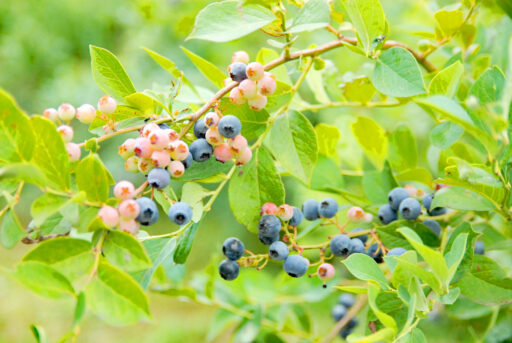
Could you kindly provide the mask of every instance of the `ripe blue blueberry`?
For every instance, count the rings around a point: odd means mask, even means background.
[[[320,206],[319,202],[313,199],[309,199],[304,202],[302,206],[302,211],[306,219],[311,221],[319,218],[319,208]]]
[[[155,168],[151,170],[150,171],[147,178],[147,179],[150,186],[157,189],[162,189],[168,186],[170,182],[170,176],[169,172],[165,169],[161,168]]]
[[[138,204],[140,209],[139,214],[136,219],[140,224],[145,226],[154,224],[158,220],[159,212],[157,206],[155,202],[149,198],[145,197],[141,197],[135,200]]]
[[[302,212],[299,208],[295,207],[291,207],[293,208],[293,213],[292,217],[289,221],[289,225],[294,227],[299,226],[302,221],[304,216]]]
[[[169,125],[165,123],[162,123],[158,124],[159,128],[163,130],[168,129],[170,129]]]
[[[230,237],[224,241],[222,249],[223,250],[223,254],[229,259],[235,261],[239,259],[239,258],[243,256],[245,249],[243,242],[239,240],[240,239],[234,237]]]
[[[475,254],[484,255],[485,253],[485,247],[483,242],[481,241],[477,241],[474,248],[474,252]]]
[[[351,240],[352,248],[352,252],[350,253],[365,253],[365,247],[363,242],[358,238],[352,238]]]
[[[387,255],[385,256],[400,256],[406,252],[407,250],[403,248],[399,247],[398,248],[394,248],[388,251]]]
[[[348,236],[341,234],[339,234],[335,236],[331,239],[330,246],[331,251],[335,256],[344,257],[348,256],[352,251],[352,244],[351,240]]]
[[[331,218],[335,216],[338,210],[338,204],[336,200],[331,198],[327,198],[323,200],[320,203],[318,210],[320,216],[326,218]]]
[[[368,235],[363,235],[359,236],[357,236],[355,237],[359,239],[364,243],[366,243],[368,239]],[[360,227],[359,227],[352,229],[351,233],[362,232],[360,231],[365,231],[365,229]]]
[[[399,187],[397,187],[393,189],[388,193],[388,200],[389,204],[393,210],[398,210],[400,205],[402,201],[410,197],[409,194],[405,188]]]
[[[396,211],[392,209],[390,205],[389,204],[385,204],[379,208],[378,213],[379,220],[384,224],[388,224],[394,221],[398,218]]]
[[[341,304],[338,304],[334,306],[331,312],[332,317],[335,322],[337,322],[343,318],[346,314],[348,311],[348,310],[345,306]]]
[[[430,219],[422,222],[422,224],[423,224],[428,227],[438,236],[440,236],[441,232],[441,228],[440,224],[437,221]]]
[[[197,139],[198,138],[205,138],[208,128],[205,123],[204,118],[201,118],[196,121],[193,128],[193,132]]]
[[[189,150],[192,156],[194,161],[201,162],[202,162],[206,161],[210,159],[213,153],[213,149],[211,145],[203,138],[199,138],[192,142],[189,147]]]
[[[377,243],[373,243],[368,249],[367,254],[375,260],[375,262],[380,263],[384,262],[383,258],[383,254],[382,250]]]
[[[284,242],[280,241],[275,241],[270,245],[269,250],[269,256],[273,259],[278,261],[285,260],[288,256],[289,252],[289,248],[288,247]]]
[[[228,138],[233,138],[237,136],[241,131],[241,127],[242,127],[240,120],[235,116],[231,115],[225,115],[219,120],[218,127],[219,132],[223,137]]]
[[[239,274],[239,268],[240,270],[238,263],[229,259],[226,259],[221,262],[218,267],[220,276],[224,279],[228,281],[229,281],[233,280],[237,278]]]
[[[259,232],[262,236],[267,237],[274,237],[279,234],[279,233],[281,229],[281,221],[276,216],[272,215],[265,215],[260,219],[259,224]]]
[[[354,328],[357,326],[358,322],[357,318],[352,318],[347,324],[347,325],[340,330],[339,335],[344,339],[345,339],[352,333]]]
[[[419,202],[415,199],[413,198],[407,198],[401,202],[399,209],[399,211],[401,215],[404,219],[413,220],[417,219],[421,213],[421,206]]]
[[[261,243],[262,243],[265,245],[270,245],[275,242],[279,240],[280,237],[278,233],[273,236],[269,237],[262,235],[262,234],[260,231],[258,234],[258,237]]]
[[[246,71],[246,65],[243,63],[239,62],[235,62],[230,66],[229,70],[230,76],[233,81],[240,82],[247,78]]]
[[[431,204],[434,197],[434,193],[432,193],[425,195],[422,199],[423,205],[427,211],[428,214],[432,216],[436,216],[441,215],[446,213],[446,208],[436,207],[438,208],[431,209]]]
[[[189,153],[186,158],[185,160],[181,161],[183,164],[185,169],[187,169],[191,166],[193,162],[193,158],[191,153]]]
[[[289,276],[294,277],[299,277],[303,276],[306,272],[309,266],[309,260],[299,255],[289,255],[285,260],[283,266],[285,271]]]
[[[353,306],[354,305],[356,300],[354,295],[353,295],[349,293],[344,293],[340,295],[338,299],[339,304],[340,304],[346,307],[347,309]]]
[[[179,225],[183,225],[189,222],[192,218],[193,213],[192,209],[187,203],[181,202],[176,202],[169,208],[168,215],[169,219],[175,223]]]

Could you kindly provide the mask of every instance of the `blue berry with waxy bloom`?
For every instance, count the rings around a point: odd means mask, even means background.
[[[357,237],[354,237],[360,240],[365,244],[366,243],[368,239],[368,235],[364,234],[366,235],[355,236]],[[351,233],[355,233],[363,231],[366,229],[359,227],[352,229]]]
[[[475,244],[474,250],[474,254],[484,255],[485,253],[485,249],[484,242],[480,241],[477,241]]]
[[[351,307],[355,304],[356,299],[355,296],[349,293],[344,293],[340,295],[338,299],[339,304],[344,305],[347,309]]]
[[[210,159],[213,153],[213,149],[211,145],[203,138],[199,138],[192,142],[189,147],[189,150],[192,156],[194,161],[200,162],[204,162]]]
[[[187,169],[191,166],[193,162],[193,158],[191,153],[189,153],[185,159],[186,160],[181,161],[183,164],[185,169]]]
[[[379,208],[378,213],[379,220],[384,224],[388,224],[398,219],[397,212],[391,208],[390,204],[385,204]]]
[[[401,215],[404,219],[413,220],[417,219],[420,216],[421,212],[421,206],[419,202],[415,199],[413,198],[407,198],[400,204],[399,211]]]
[[[242,125],[241,124],[240,120],[235,116],[231,115],[224,115],[219,121],[218,126],[218,130],[221,135],[226,138],[233,138],[240,134]]]
[[[280,237],[278,233],[273,236],[267,237],[269,236],[265,236],[260,232],[258,232],[258,237],[261,243],[262,243],[265,245],[270,245],[275,242],[279,240]]]
[[[386,256],[400,256],[404,254],[407,250],[403,248],[399,247],[395,248],[394,248],[390,250],[389,250]]]
[[[388,193],[388,200],[389,204],[393,210],[398,210],[400,205],[402,201],[410,197],[408,192],[405,188],[399,187],[397,187],[393,189]]]
[[[437,221],[430,219],[422,222],[422,224],[423,224],[428,227],[438,236],[440,236],[441,232],[441,228],[440,224]]]
[[[431,206],[434,196],[433,192],[429,194],[425,195],[422,199],[423,206],[424,206],[427,211],[428,214],[432,216],[436,216],[441,215],[446,213],[446,208],[439,207],[432,209],[431,210]]]
[[[151,170],[150,170],[147,177],[148,182],[151,187],[158,189],[162,189],[168,186],[170,182],[170,176],[169,172],[165,169],[161,168],[155,168]]]
[[[159,216],[159,212],[156,203],[148,197],[141,197],[136,199],[137,204],[138,204],[140,209],[139,214],[136,219],[140,224],[145,226],[154,224],[158,220]]]
[[[351,239],[352,249],[352,253],[365,253],[365,247],[363,242],[358,238],[353,238]]]
[[[193,128],[193,132],[197,139],[198,138],[205,138],[207,132],[209,128],[207,127],[205,123],[204,118],[201,118],[196,121]]]
[[[347,324],[347,325],[340,330],[339,335],[344,339],[345,339],[352,333],[354,328],[357,326],[358,322],[357,318],[352,318]]]
[[[319,206],[320,206],[319,202],[313,199],[309,199],[304,202],[302,206],[302,211],[306,219],[311,221],[319,218]]]
[[[220,276],[224,279],[228,281],[231,281],[237,278],[239,274],[239,270],[240,270],[238,263],[229,259],[225,259],[227,260],[224,260],[220,263],[218,268]]]
[[[273,259],[279,261],[285,260],[288,257],[289,253],[289,249],[287,245],[283,242],[281,241],[275,241],[270,245],[269,250],[269,256]]]
[[[368,249],[367,254],[375,260],[375,262],[380,263],[384,262],[383,258],[383,254],[382,250],[377,243],[373,243]]]
[[[259,227],[259,233],[263,236],[268,237],[272,237],[276,236],[277,233],[278,236],[281,229],[281,221],[276,216],[272,215],[265,215],[260,219],[258,229]]]
[[[332,198],[327,198],[323,200],[320,203],[318,210],[320,216],[326,218],[331,218],[335,216],[338,211],[338,204],[336,200]]]
[[[309,266],[309,260],[299,255],[289,255],[285,260],[283,267],[285,271],[289,276],[294,277],[301,277],[306,273]]]
[[[168,215],[169,219],[178,225],[183,225],[188,223],[192,218],[193,213],[192,209],[187,203],[183,202],[176,202],[169,208]]]
[[[338,234],[331,239],[330,246],[331,252],[336,256],[341,257],[345,257],[349,255],[352,251],[352,244],[351,239],[347,236],[342,234]]]
[[[245,251],[245,248],[243,242],[239,240],[240,239],[234,237],[230,237],[224,241],[222,249],[223,253],[228,259],[236,261],[237,260],[242,257]]]
[[[302,221],[304,217],[303,213],[302,212],[299,208],[295,207],[291,207],[293,208],[293,213],[292,217],[289,222],[289,225],[295,227],[299,225]]]
[[[331,312],[332,317],[335,322],[337,322],[343,318],[347,313],[348,311],[347,307],[341,304],[338,304],[334,306]]]
[[[243,63],[239,62],[235,62],[229,66],[229,70],[228,71],[232,80],[238,82],[240,82],[247,78],[246,71],[246,65]]]

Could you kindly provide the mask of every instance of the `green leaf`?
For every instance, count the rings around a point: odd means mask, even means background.
[[[362,104],[367,104],[372,98],[376,91],[374,86],[369,78],[365,76],[355,78],[349,82],[346,82],[343,87],[343,93],[346,99],[350,101],[358,102]]]
[[[396,180],[404,182],[419,182],[424,184],[430,187],[432,186],[433,179],[431,173],[427,169],[423,168],[413,168],[400,172],[395,175]]]
[[[336,164],[333,160],[322,155],[319,155],[313,171],[313,175],[311,181],[311,188],[317,190],[326,190],[330,188],[335,188],[340,189],[344,187],[344,181],[342,176]]]
[[[35,135],[35,144],[34,148],[37,153],[33,155],[32,162],[36,164],[43,173],[50,184],[58,189],[68,190],[70,186],[69,160],[63,139],[57,131],[54,123],[47,119],[39,116],[32,116],[31,122]]]
[[[436,74],[430,83],[428,91],[429,95],[440,94],[452,98],[455,96],[459,83],[464,72],[464,67],[460,61],[456,61]]]
[[[318,102],[323,104],[327,104],[331,102],[328,96],[324,87],[324,81],[322,77],[322,71],[320,70],[310,69],[306,76],[306,80],[309,87]]]
[[[223,1],[210,4],[201,10],[196,17],[193,30],[187,39],[199,39],[216,42],[227,42],[247,35],[261,28],[276,19],[273,13],[264,7],[251,4],[243,6],[237,1]]]
[[[416,167],[418,160],[416,142],[411,131],[407,126],[400,124],[391,134],[389,148],[389,161],[395,170],[406,170]]]
[[[360,253],[356,253],[351,255],[342,262],[352,274],[359,279],[367,281],[371,280],[376,282],[380,285],[382,289],[386,289],[390,287],[383,273],[376,262],[370,256]]]
[[[85,315],[86,311],[86,305],[85,294],[83,291],[78,294],[75,309],[72,327],[74,328],[78,326],[81,322]]]
[[[426,270],[418,266],[416,261],[412,262],[408,260],[406,255],[410,253],[409,252],[397,258],[398,262],[393,274],[393,284],[407,284],[407,280],[410,280],[410,274],[419,278],[424,282],[428,284],[436,294],[441,295],[447,292],[443,292],[441,283],[438,279],[433,273]],[[398,276],[404,276],[401,278]]]
[[[6,212],[3,216],[2,223],[0,227],[0,242],[5,248],[10,249],[14,247],[21,239],[27,235],[20,223],[19,220],[12,209]]]
[[[196,291],[192,288],[167,288],[165,289],[157,292],[160,294],[175,297],[185,297],[191,299],[195,299],[196,297]]]
[[[391,329],[395,334],[397,330],[397,325],[393,317],[382,311],[381,311],[377,305],[377,297],[381,291],[377,286],[371,283],[368,283],[368,302],[370,307],[381,323],[387,328]],[[377,265],[373,260],[373,259],[366,255],[358,254],[353,255],[359,255],[364,256],[373,261],[378,270],[380,270]]]
[[[454,285],[460,288],[463,295],[476,303],[489,306],[494,305],[500,305],[512,302],[512,279],[506,276],[506,272],[500,267],[498,263],[486,256],[475,254],[471,271],[465,274],[463,278],[459,282]]]
[[[103,254],[108,261],[114,265],[128,272],[131,272],[140,270],[150,268],[152,264],[142,244],[133,236],[123,231],[109,231],[103,243]]]
[[[69,294],[74,295],[74,290],[69,280],[55,269],[45,264],[40,263],[38,262],[30,261],[28,262],[23,262],[18,265],[14,274],[15,278],[32,291],[44,297],[53,298],[59,298]]]
[[[175,263],[181,264],[185,263],[191,250],[195,237],[199,223],[194,223],[186,229],[180,237],[173,258]]]
[[[445,254],[445,258],[449,273],[448,279],[450,283],[451,282],[459,266],[463,259],[466,252],[467,243],[468,239],[468,233],[460,233],[453,241],[449,251]]]
[[[443,9],[438,11],[433,15],[437,23],[438,29],[441,34],[441,38],[446,37],[450,37],[457,33],[460,28],[464,22],[464,13],[458,8],[454,10],[449,10]]]
[[[69,202],[69,198],[63,197],[49,193],[45,193],[38,198],[32,203],[31,210],[31,214],[35,223],[35,225],[39,226],[49,217],[55,213],[59,211]]]
[[[292,175],[303,181],[304,183],[309,184],[312,176],[314,165],[317,159],[318,150],[316,133],[309,120],[300,113],[295,111],[289,111],[276,118],[275,122],[270,131],[268,141],[271,151],[276,158],[280,165]]]
[[[203,205],[203,199],[209,195],[211,191],[209,191],[198,184],[192,182],[188,182],[183,185],[182,191],[181,200],[191,206],[193,211],[193,215],[192,220],[197,223],[202,218],[204,206]]]
[[[47,336],[43,327],[36,325],[32,324],[30,327],[31,330],[37,343],[47,343]]]
[[[117,325],[134,323],[140,320],[146,319],[150,316],[147,297],[140,286],[136,283],[134,279],[124,272],[102,260],[98,266],[97,275],[87,286],[85,292],[87,306],[105,321],[110,324]]]
[[[17,105],[13,97],[0,88],[0,162],[13,162],[28,161],[31,159],[34,149],[35,137],[28,117]]]
[[[218,88],[224,88],[224,80],[228,76],[217,67],[215,65],[183,47],[181,48],[186,54],[194,65],[199,69],[202,74]]]
[[[24,262],[32,261],[42,263],[51,266],[71,280],[76,280],[89,272],[93,266],[94,258],[92,251],[91,243],[85,240],[67,237],[59,237],[39,243],[36,247],[24,256],[22,260]]]
[[[124,98],[128,104],[141,111],[145,114],[149,114],[155,111],[154,109],[155,105],[155,100],[151,97],[141,92],[136,92],[134,93],[129,95]]]
[[[213,157],[211,159],[205,162],[198,163],[194,163],[186,170],[184,175],[179,180],[184,182],[191,181],[206,182],[210,178],[218,176],[221,180],[225,178],[226,174],[231,168],[234,164],[231,162],[222,163],[217,161]],[[219,182],[216,179],[215,182]]]
[[[511,18],[512,18],[512,3],[508,0],[496,0],[496,2],[501,9]]]
[[[433,128],[430,134],[430,139],[433,145],[441,149],[447,149],[458,140],[461,138],[464,132],[464,129],[458,125],[448,121],[439,124]]]
[[[398,47],[393,47],[380,55],[375,68],[373,78],[373,82],[376,89],[383,94],[396,97],[409,97],[426,93],[421,72],[417,63],[413,55],[405,49]]]
[[[380,125],[370,118],[362,116],[358,116],[356,121],[351,126],[352,132],[359,144],[363,149],[369,159],[379,168],[381,168],[383,163],[387,156],[388,152],[388,140],[385,132]]]
[[[242,170],[234,175],[230,182],[228,193],[229,195],[229,202],[233,213],[238,221],[247,227],[250,232],[257,233],[258,227],[260,207],[267,202],[272,202],[278,204],[284,203],[284,188],[277,170],[272,159],[266,150],[260,148],[254,152],[252,160],[242,168]]]
[[[362,45],[367,56],[369,56],[373,47],[374,40],[387,34],[387,24],[384,12],[380,3],[379,0],[343,0],[343,4],[357,33],[358,40]]]
[[[79,163],[76,169],[76,182],[79,189],[87,194],[87,200],[94,201],[104,202],[107,200],[109,193],[109,185],[113,184],[113,180],[112,177],[97,154],[90,154]]]
[[[392,247],[401,247],[407,249],[412,249],[412,245],[410,245],[406,239],[402,236],[398,230],[400,228],[406,226],[417,234],[425,245],[432,247],[438,247],[440,244],[440,239],[433,231],[422,223],[405,220],[397,220],[385,226],[379,227],[377,230],[380,238],[385,246]]]
[[[473,85],[470,90],[470,94],[476,96],[479,101],[480,105],[485,105],[489,103],[495,102],[501,99],[502,94],[505,87],[505,78],[502,71],[498,67],[494,66],[494,67],[490,69],[483,73]]]
[[[269,118],[269,114],[265,108],[259,111],[251,110],[247,104],[241,105],[236,105],[232,103],[227,99],[221,99],[219,110],[223,113],[233,115],[239,118],[242,124],[242,129],[241,134],[249,140],[257,139],[264,131],[266,127]]]
[[[465,188],[456,186],[449,187],[443,188],[437,192],[431,205],[432,208],[441,207],[448,207],[454,209],[463,210],[490,211],[496,209],[495,205],[484,197],[475,192]]]
[[[114,96],[121,99],[131,94],[137,92],[128,75],[116,56],[106,49],[91,45],[90,46],[90,50],[92,71],[94,80],[100,89],[107,94]]]
[[[464,255],[458,267],[456,272],[451,279],[451,283],[458,281],[471,267],[473,259],[474,253],[474,245],[478,236],[478,234],[474,231],[471,226],[468,222],[464,222],[455,229],[451,234],[445,247],[445,251],[449,251],[451,250],[456,238],[460,235],[466,234],[468,238],[467,239],[467,243],[465,247]]]
[[[337,149],[338,142],[341,136],[339,129],[335,126],[330,125],[323,123],[321,123],[315,126],[315,130],[318,142],[318,154],[323,155],[332,159],[336,162],[340,161]]]
[[[0,178],[5,179],[12,179],[40,186],[44,186],[48,182],[42,172],[37,166],[32,163],[27,163],[23,162],[21,163],[10,163],[0,168]]]
[[[296,33],[306,31],[310,31],[321,28],[325,27],[329,24],[330,12],[329,6],[326,0],[309,0],[302,6],[299,12],[295,18],[294,18],[292,26],[286,32],[292,33]]]
[[[366,171],[363,176],[362,180],[362,184],[364,192],[368,200],[369,200],[373,203],[388,203],[387,194],[394,188],[399,186],[392,173],[391,168],[388,162],[385,162],[382,171]]]
[[[152,267],[143,272],[141,272],[136,275],[136,278],[140,285],[146,290],[157,268],[165,261],[171,259],[175,251],[176,247],[176,237],[170,238],[163,238],[143,240],[143,244],[152,262]]]
[[[401,338],[399,340],[397,343],[427,343],[427,340],[425,336],[421,330],[417,328],[413,328],[408,334]]]

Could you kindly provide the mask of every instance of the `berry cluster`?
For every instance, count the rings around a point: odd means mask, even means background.
[[[229,97],[231,102],[237,105],[241,105],[247,102],[250,108],[254,110],[261,110],[267,105],[267,96],[273,94],[277,88],[275,76],[269,72],[265,72],[263,65],[257,62],[249,62],[249,55],[244,51],[238,51],[233,54],[232,63],[227,69],[231,79],[226,79],[226,83],[233,81],[239,82],[239,85],[231,90]]]
[[[57,129],[57,130],[64,140],[66,144],[66,149],[71,162],[78,161],[81,155],[81,151],[78,144],[71,142],[73,138],[74,132],[71,126],[67,125],[75,117],[84,124],[89,124],[93,122],[97,115],[96,109],[91,104],[84,104],[75,109],[70,103],[64,103],[59,106],[58,110],[54,108],[44,109],[43,116],[54,122],[61,124]],[[115,99],[109,96],[104,96],[98,100],[98,111],[102,114],[112,114],[115,110],[117,106]],[[63,122],[67,124],[62,124]]]
[[[347,315],[348,310],[353,306],[355,302],[355,298],[352,294],[348,293],[343,293],[345,294],[341,294],[338,300],[338,304],[333,307],[331,313],[334,321],[337,322]],[[355,327],[357,326],[358,322],[357,318],[353,317],[355,318],[350,319],[346,325],[340,330],[339,335],[345,340],[349,334],[350,335]]]

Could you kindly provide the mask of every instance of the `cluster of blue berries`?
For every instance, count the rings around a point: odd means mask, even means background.
[[[220,276],[224,279],[229,281],[233,280],[237,278],[239,274],[239,265],[236,261],[240,259],[243,255],[245,251],[245,247],[242,241],[234,237],[232,237],[225,240],[222,247],[223,254],[227,258],[220,263],[218,268]]]
[[[352,294],[348,293],[343,293],[345,294],[341,294],[338,300],[338,304],[334,306],[331,312],[332,317],[335,322],[339,321],[346,316],[348,311],[355,303],[355,298]],[[357,326],[358,322],[357,318],[353,317],[355,318],[350,319],[346,325],[340,330],[339,335],[344,339],[353,332],[354,328]]]

